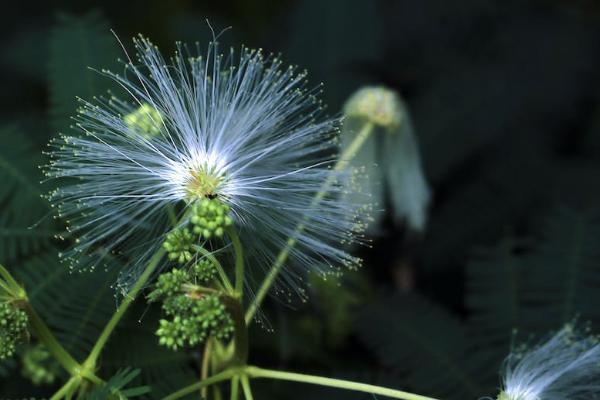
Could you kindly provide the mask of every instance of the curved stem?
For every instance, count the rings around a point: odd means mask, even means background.
[[[384,387],[350,381],[296,373],[265,369],[248,365],[244,370],[247,375],[252,378],[265,378],[305,383],[355,391],[384,396],[392,398],[407,400],[437,400],[433,398],[411,393]]]
[[[184,388],[165,397],[163,400],[173,400],[178,399],[196,391],[200,390],[201,388],[209,386],[219,382],[227,380],[237,375],[239,370],[233,368],[224,371],[204,380],[195,383]]]
[[[238,235],[236,230],[232,227],[227,227],[227,233],[231,241],[235,251],[235,291],[241,299],[243,294],[244,278],[244,262],[243,249]]]
[[[211,357],[212,344],[212,340],[210,336],[206,342],[202,359],[201,368],[201,380],[207,379],[209,370],[209,366]],[[207,387],[201,389],[200,394],[203,399],[207,397]]]
[[[240,379],[241,379],[242,388],[244,393],[244,396],[246,400],[253,400],[252,390],[251,389],[250,383],[247,375],[243,374],[245,375],[242,375]]]
[[[50,399],[51,400],[59,400],[63,398],[66,398],[68,394],[72,391],[74,386],[76,387],[78,384],[77,380],[75,377],[71,377]]]
[[[144,287],[158,266],[165,253],[164,249],[161,247],[150,260],[147,266],[132,288],[127,294],[105,327],[95,344],[83,365],[93,368],[103,348],[116,326],[138,294]]]
[[[234,323],[234,336],[233,340],[234,346],[234,352],[233,361],[235,366],[242,366],[247,363],[249,350],[248,331],[247,325],[245,322],[243,307],[241,303],[241,299],[227,296],[223,296],[221,297],[226,307],[231,313]]]
[[[210,261],[216,268],[223,285],[225,286],[226,290],[230,293],[234,293],[234,289],[226,273],[221,264],[214,255],[213,253],[201,246],[193,245],[193,249],[200,253]]]
[[[316,206],[325,196],[334,182],[339,172],[345,170],[356,155],[362,146],[372,133],[374,127],[373,123],[367,122],[363,126],[359,132],[350,144],[340,156],[333,170],[321,187],[319,191],[312,200],[311,207]],[[293,235],[288,240],[285,246],[280,252],[258,291],[253,301],[250,305],[246,313],[246,323],[249,324],[263,301],[288,257],[291,250],[295,245],[296,241],[295,237],[304,230],[305,225],[302,221],[296,228]]]

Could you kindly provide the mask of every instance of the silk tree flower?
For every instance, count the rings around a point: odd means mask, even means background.
[[[528,351],[511,353],[505,362],[503,374],[503,388],[497,400],[574,400],[595,399],[600,396],[600,345],[596,337],[586,337],[576,331],[572,325],[567,325],[543,344]]]
[[[353,165],[365,170],[363,174],[353,181],[358,187],[357,193],[369,193],[371,197],[370,201],[380,208],[386,204],[386,194],[388,194],[394,220],[400,224],[405,223],[412,231],[423,232],[426,227],[428,206],[431,195],[421,163],[417,139],[408,110],[399,94],[393,90],[382,86],[367,86],[358,90],[349,98],[344,107],[345,117],[343,139],[344,143],[350,143],[356,134],[365,123],[372,124],[377,133],[370,136],[353,161]],[[371,230],[377,231],[377,222],[369,224]]]
[[[124,258],[129,265],[121,274],[120,282],[131,284],[173,228],[171,209],[181,217],[187,209],[207,198],[219,198],[231,211],[231,217],[240,234],[251,267],[269,267],[278,251],[293,237],[296,242],[280,283],[294,284],[306,270],[337,271],[343,266],[353,267],[360,261],[345,252],[341,243],[355,240],[357,207],[343,200],[341,179],[334,179],[325,197],[318,201],[313,200],[331,173],[337,156],[338,120],[323,118],[323,108],[317,97],[320,88],[307,89],[306,74],[284,66],[278,57],[263,55],[261,51],[242,48],[237,57],[232,49],[226,56],[219,55],[215,44],[211,43],[205,57],[195,55],[183,44],[167,62],[150,41],[141,37],[134,39],[138,61],[126,63],[123,75],[101,70],[128,94],[125,99],[112,96],[90,102],[82,100],[74,125],[80,134],[61,137],[52,144],[51,161],[46,170],[48,176],[61,179],[65,184],[49,194],[50,200],[69,225],[68,232],[75,238],[75,245],[64,254],[74,268],[91,269],[104,265],[113,257]],[[295,230],[300,223],[305,229]],[[201,54],[198,44],[194,52]]]

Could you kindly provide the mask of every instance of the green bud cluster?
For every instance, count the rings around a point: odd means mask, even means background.
[[[175,269],[160,276],[153,291],[148,297],[150,301],[162,301],[162,310],[169,319],[160,319],[160,326],[156,333],[159,338],[159,343],[173,350],[188,346],[194,346],[204,342],[210,335],[220,340],[227,340],[233,332],[233,321],[218,295],[214,294],[204,295],[193,290],[193,282],[197,280],[211,280],[216,274],[214,267],[208,260],[202,260],[187,270]]]
[[[201,237],[208,239],[212,237],[219,237],[223,236],[225,228],[232,225],[233,221],[229,215],[228,216],[230,209],[228,205],[217,199],[204,198],[204,199],[197,201],[193,206],[192,217],[189,219],[193,226],[193,232]]]
[[[187,228],[177,229],[167,234],[166,239],[162,246],[167,250],[169,260],[183,264],[192,260],[193,256],[192,247],[194,243],[194,235]]]
[[[173,268],[171,272],[164,273],[160,275],[153,291],[148,296],[148,301],[153,302],[173,297],[181,293],[183,284],[189,282],[190,278],[188,271],[181,269]]]
[[[193,246],[202,239],[207,239],[223,236],[227,227],[233,224],[232,218],[228,215],[230,211],[229,206],[216,198],[204,198],[193,203],[191,211],[191,216],[189,220],[190,227],[180,227],[175,229],[167,235],[163,247],[167,250],[169,260],[182,264],[186,264],[194,260],[196,253]]]
[[[213,263],[206,259],[202,259],[193,265],[190,271],[191,275],[199,281],[203,283],[208,283],[214,280],[217,276],[217,270]]]
[[[22,375],[30,380],[36,385],[49,384],[54,383],[60,371],[60,367],[52,357],[46,347],[42,344],[37,344],[37,345],[30,347],[23,353],[22,360],[22,367],[21,371]]]
[[[162,115],[158,110],[148,104],[143,104],[136,110],[129,114],[125,115],[123,119],[126,125],[137,133],[149,139],[159,135],[161,131],[161,126],[163,123]]]
[[[27,335],[28,318],[25,312],[15,307],[9,303],[0,303],[0,360],[3,360],[14,355],[17,346]]]
[[[207,295],[197,298],[186,295],[180,295],[164,303],[163,309],[167,315],[173,318],[169,320],[165,319],[160,320],[160,326],[156,333],[159,337],[159,343],[173,350],[186,346],[193,347],[205,341],[209,335],[221,340],[227,340],[233,332],[233,322],[225,307],[217,295]]]

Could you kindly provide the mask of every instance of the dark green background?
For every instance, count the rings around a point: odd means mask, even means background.
[[[434,192],[428,226],[424,236],[409,232],[387,220],[372,247],[357,250],[364,255],[365,267],[342,278],[342,285],[314,283],[310,303],[291,307],[272,301],[263,309],[272,331],[258,327],[251,332],[251,362],[268,366],[383,383],[450,400],[495,395],[501,359],[508,351],[514,328],[518,339],[543,334],[578,316],[598,328],[600,317],[600,225],[596,217],[600,198],[600,6],[594,0],[298,0],[193,2],[192,1],[108,1],[94,4],[82,0],[11,4],[0,16],[0,160],[35,178],[34,165],[44,160],[36,156],[57,130],[67,130],[75,94],[84,97],[100,92],[104,84],[88,85],[85,66],[122,56],[108,30],[111,27],[131,51],[130,36],[142,32],[168,53],[176,40],[204,43],[212,37],[205,18],[217,32],[229,27],[219,40],[224,45],[261,47],[309,70],[312,83],[325,82],[324,99],[331,115],[339,112],[345,98],[363,84],[385,84],[401,92],[412,112],[426,175]],[[42,283],[51,271],[59,271],[48,259],[58,243],[16,244],[10,228],[34,223],[48,212],[33,200],[16,208],[12,199],[24,185],[12,186],[8,170],[0,162],[0,262],[15,270],[37,270]],[[116,335],[102,366],[111,372],[126,365],[152,372],[149,383],[181,370],[193,379],[197,353],[179,356],[154,348],[152,309],[141,328],[135,323],[145,309],[143,303]],[[257,384],[258,398],[373,398],[291,384]],[[53,387],[35,388],[20,378],[18,367],[0,376],[0,398],[51,395]],[[76,325],[78,338],[91,342],[102,325],[101,312],[94,310],[86,325]],[[75,287],[107,278],[67,276],[51,282],[61,294]],[[38,306],[57,316],[71,301],[49,295],[38,300]],[[65,341],[73,331],[73,318],[50,324],[64,330]],[[110,289],[97,297],[106,302],[108,316],[114,303]],[[76,287],[71,295],[83,301]]]

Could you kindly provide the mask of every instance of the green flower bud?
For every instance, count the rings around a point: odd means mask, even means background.
[[[26,313],[22,310],[18,309],[9,303],[0,303],[0,361],[13,356],[17,347],[27,335],[28,318]]]
[[[175,350],[185,346],[191,347],[202,344],[210,335],[222,341],[229,339],[234,329],[233,320],[217,295],[207,295],[198,299],[182,294],[164,302],[163,307],[167,315],[173,316],[172,320],[162,319],[156,333],[159,338],[159,344]]]
[[[123,119],[126,125],[136,133],[140,134],[148,139],[152,138],[160,134],[163,123],[163,119],[159,111],[148,104],[143,104],[135,111],[125,116]]]
[[[217,270],[214,264],[207,259],[202,259],[192,266],[190,273],[193,277],[202,282],[207,283],[213,280],[217,275]]]
[[[344,107],[344,112],[347,117],[364,119],[378,126],[385,128],[393,129],[401,125],[403,113],[400,99],[395,92],[386,88],[373,86],[375,87],[366,87],[359,90],[347,101]]]
[[[179,229],[176,229],[168,234],[165,241],[162,246],[167,250],[169,260],[184,264],[192,260],[193,256],[193,252],[192,247],[195,241],[194,235],[186,228]]]
[[[60,371],[60,367],[52,357],[46,347],[42,344],[37,344],[37,345],[30,347],[23,353],[22,360],[22,367],[21,371],[22,375],[32,381],[35,385],[50,384],[54,383]]]
[[[230,209],[228,205],[216,198],[205,198],[198,201],[193,205],[192,215],[190,221],[193,226],[193,232],[198,235],[206,239],[210,239],[212,237],[222,237],[224,233],[225,228],[233,224],[233,221],[229,215]]]
[[[189,282],[189,275],[187,271],[175,268],[170,272],[164,273],[160,275],[153,291],[148,296],[148,301],[153,302],[171,297],[181,293],[183,284]]]

